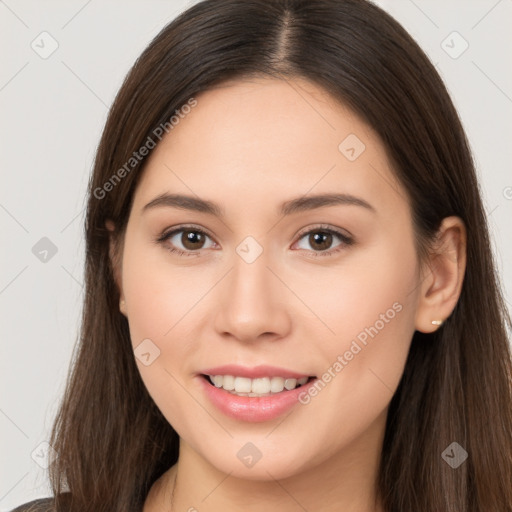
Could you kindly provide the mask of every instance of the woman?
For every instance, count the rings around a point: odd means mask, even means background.
[[[55,498],[30,503],[16,510],[97,511],[333,510],[442,512],[512,511],[512,361],[505,328],[510,322],[494,269],[487,225],[468,143],[449,95],[431,63],[400,25],[379,8],[364,0],[207,0],[194,5],[161,31],[133,66],[114,103],[99,146],[90,186],[86,225],[86,297],[80,347],[50,441],[59,455],[49,469]]]

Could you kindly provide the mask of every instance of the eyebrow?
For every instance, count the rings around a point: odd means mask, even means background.
[[[280,210],[281,215],[286,216],[323,207],[339,205],[350,205],[362,207],[376,214],[376,209],[364,199],[348,194],[331,194],[324,194],[305,196],[290,200],[282,203]],[[225,211],[217,204],[211,201],[196,197],[179,194],[171,194],[165,193],[156,197],[144,206],[141,213],[160,207],[167,207],[200,212],[216,216],[220,218],[225,218]]]

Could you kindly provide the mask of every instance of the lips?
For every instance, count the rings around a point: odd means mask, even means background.
[[[201,386],[208,399],[224,414],[238,420],[252,422],[263,422],[279,417],[297,404],[299,395],[316,382],[316,377],[282,368],[263,365],[249,368],[235,365],[227,365],[218,367],[205,369],[198,375]]]
[[[309,374],[301,373],[283,368],[273,366],[263,365],[248,367],[230,364],[201,370],[199,373],[205,375],[231,375],[249,378],[252,379],[264,377],[270,377],[277,376],[285,378],[293,378],[298,379],[311,376]]]

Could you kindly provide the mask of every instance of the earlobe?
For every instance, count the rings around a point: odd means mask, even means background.
[[[444,219],[438,231],[437,241],[427,265],[421,282],[419,299],[416,316],[416,329],[421,332],[430,333],[438,330],[454,310],[461,293],[466,265],[466,230],[463,221],[458,217],[452,216]]]

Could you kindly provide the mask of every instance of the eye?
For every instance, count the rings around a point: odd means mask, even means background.
[[[354,244],[354,240],[349,236],[337,230],[324,225],[322,225],[300,234],[299,241],[295,244],[299,244],[299,248],[307,250],[314,256],[329,256],[337,253],[347,247]],[[181,226],[163,234],[155,242],[165,245],[167,250],[180,256],[200,256],[199,251],[203,249],[213,248],[204,243],[212,238],[203,230],[194,226]],[[300,247],[300,242],[304,239],[313,248],[311,249]],[[341,242],[334,249],[330,249],[336,237]]]
[[[176,253],[181,256],[198,256],[198,250],[204,249],[210,247],[205,247],[205,241],[210,238],[208,234],[202,230],[193,226],[182,226],[162,235],[156,241],[163,244],[167,241],[170,241],[170,245],[165,247],[171,252]]]
[[[300,247],[300,242],[304,239],[312,248],[313,256],[331,256],[349,246],[354,244],[354,239],[339,231],[327,226],[319,226],[301,234],[298,243],[300,248],[312,251],[306,247]],[[330,249],[336,237],[340,242],[334,249]]]

